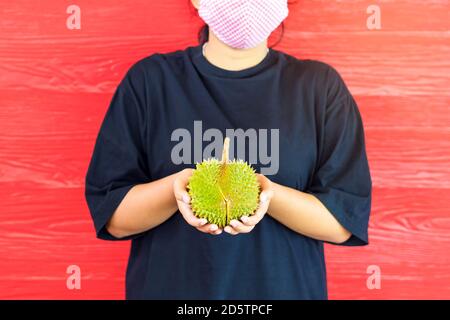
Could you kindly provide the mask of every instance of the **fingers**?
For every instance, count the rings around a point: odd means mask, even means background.
[[[200,218],[196,217],[192,211],[191,207],[187,204],[179,201],[178,206],[181,213],[186,222],[190,225],[194,227],[198,230],[205,233],[208,233],[213,235],[217,235],[222,233],[222,229],[218,228],[219,227],[215,224],[209,224],[207,220],[208,219]]]
[[[191,199],[186,189],[187,183],[192,171],[186,169],[182,171],[174,181],[173,186],[174,195],[177,202],[178,207],[183,217],[189,225],[197,228],[205,226],[208,220],[196,217],[192,211],[190,204]]]
[[[270,198],[262,192],[260,196],[260,202],[258,208],[252,216],[244,216],[240,218],[240,221],[235,219],[231,220],[229,225],[224,228],[224,231],[232,235],[236,235],[240,233],[248,233],[252,231],[257,223],[262,219],[267,211]],[[262,194],[262,199],[261,197]]]
[[[177,201],[182,201],[186,203],[190,203],[190,198],[186,188],[188,181],[188,177],[185,175],[181,175],[175,179],[173,185],[174,194]]]
[[[239,233],[248,233],[252,231],[254,227],[254,225],[250,226],[245,225],[241,222],[237,220],[231,220],[230,223],[230,225],[225,227],[224,230],[226,232],[230,234],[235,235]]]
[[[222,229],[218,228],[217,225],[208,223],[207,219],[201,218],[196,217],[191,208],[190,203],[190,197],[186,189],[187,182],[187,178],[181,177],[174,181],[174,192],[178,207],[180,212],[187,223],[202,232],[211,234],[216,235],[222,233]]]
[[[224,231],[232,235],[236,235],[240,233],[236,231],[233,227],[227,226],[224,229]]]
[[[274,191],[272,185],[272,183],[268,178],[261,174],[258,174],[258,180],[260,184],[261,190],[262,190],[260,194],[260,202],[264,203],[265,202],[270,202],[274,195]]]
[[[221,234],[223,230],[220,228],[215,224],[207,224],[201,227],[198,227],[197,229],[202,232],[212,234],[212,235],[216,235]]]
[[[174,184],[174,188],[175,197],[177,202],[178,208],[187,223],[194,227],[201,227],[207,224],[207,220],[205,219],[196,217],[192,211],[190,204],[190,198],[188,193],[185,190],[175,189],[181,186],[175,186],[177,183],[176,181]]]
[[[260,201],[257,210],[250,216],[245,216],[240,219],[240,221],[235,219],[230,222],[230,224],[223,229],[214,224],[209,224],[206,219],[196,217],[192,211],[190,204],[191,199],[186,189],[189,180],[189,176],[193,173],[190,171],[186,171],[179,175],[178,179],[175,179],[173,187],[176,200],[181,213],[186,222],[201,232],[216,235],[221,234],[223,230],[232,235],[236,235],[240,233],[248,233],[252,231],[257,223],[263,218],[268,209],[270,201],[274,193],[271,186],[271,181],[264,176],[265,175],[258,174],[258,179],[262,190],[260,194]]]
[[[259,205],[257,209],[253,215],[249,216],[244,216],[240,219],[245,226],[253,226],[260,222],[266,213],[268,209],[273,192],[269,190],[261,192]]]
[[[196,217],[192,211],[190,204],[186,203],[187,202],[177,200],[179,210],[186,222],[190,225],[196,228],[201,232],[208,233],[213,235],[217,235],[222,233],[222,229],[218,228],[218,226],[214,224],[209,224],[207,219],[201,218]]]
[[[271,181],[264,176],[265,175],[258,174],[258,178],[262,191],[260,194],[260,199],[258,207],[254,213],[250,216],[243,216],[240,220],[232,220],[229,226],[225,227],[224,231],[230,234],[235,235],[239,233],[247,233],[253,230],[256,224],[260,222],[268,210],[270,202],[274,194],[273,189],[272,191]]]
[[[207,220],[203,218],[199,218],[195,216],[191,209],[190,205],[187,204],[183,202],[178,201],[178,207],[180,212],[187,223],[192,226],[197,228],[203,226],[207,224]]]

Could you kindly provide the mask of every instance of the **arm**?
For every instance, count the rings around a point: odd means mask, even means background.
[[[344,228],[321,202],[315,196],[272,182],[274,193],[269,205],[268,214],[278,221],[294,231],[312,238],[325,241],[337,243],[342,243],[350,238],[351,233]]]
[[[265,175],[257,174],[262,190],[260,197],[260,206],[253,215],[241,218],[241,221],[235,220],[231,221],[231,226],[226,226],[225,231],[233,235],[250,232],[254,227],[264,216],[266,212],[272,217],[294,231],[309,237],[324,241],[338,243],[342,243],[349,239],[351,235],[334,217],[324,205],[315,196],[272,182]]]
[[[139,184],[131,188],[118,207],[109,221],[106,227],[109,233],[118,238],[122,238],[131,235],[140,233],[153,228],[162,223],[172,216],[177,209],[177,204],[173,192],[173,183],[178,173],[176,173],[161,179],[143,184]]]
[[[368,223],[371,205],[371,194],[372,184],[365,147],[364,129],[361,116],[356,103],[342,78],[332,66],[327,73],[327,91],[324,97],[324,106],[318,119],[322,130],[319,138],[321,143],[313,178],[306,193],[274,183],[262,175],[260,178],[273,195],[267,210],[269,215],[287,227],[297,232],[316,239],[336,243],[350,245],[363,245],[368,244]],[[254,216],[235,222],[234,232],[246,232],[250,226],[254,226],[262,217],[262,213],[257,211]]]
[[[117,238],[122,238],[149,230],[161,224],[171,217],[179,209],[186,222],[200,231],[206,233],[217,235],[223,231],[215,225],[207,223],[206,219],[200,219],[194,216],[189,205],[190,201],[186,188],[189,176],[192,174],[192,169],[186,169],[158,180],[143,184],[139,184],[130,189],[116,210],[106,226],[108,232]]]

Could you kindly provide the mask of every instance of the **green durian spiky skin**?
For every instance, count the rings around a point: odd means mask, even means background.
[[[196,168],[189,180],[188,187],[188,192],[191,198],[191,206],[194,214],[198,217],[207,219],[209,223],[217,224],[221,228],[225,227],[232,219],[239,219],[245,215],[252,215],[258,206],[260,188],[255,171],[250,165],[241,160],[235,160],[224,163],[214,158],[212,158],[196,164]]]

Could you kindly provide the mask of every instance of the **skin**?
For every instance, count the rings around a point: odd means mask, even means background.
[[[107,229],[114,237],[121,238],[146,231],[156,227],[168,219],[179,210],[186,222],[199,231],[213,235],[218,235],[224,232],[234,235],[251,232],[254,228],[267,214],[279,222],[297,233],[319,240],[335,243],[344,243],[352,234],[342,226],[322,203],[313,195],[272,182],[265,175],[257,174],[261,189],[259,208],[253,213],[243,217],[239,220],[233,220],[223,230],[214,224],[210,224],[204,219],[197,218],[192,211],[190,205],[190,198],[186,189],[188,180],[192,173],[193,169],[185,169],[179,172],[158,180],[134,186],[124,198],[107,224]],[[205,58],[214,65],[227,70],[241,70],[256,65],[264,59],[267,51],[267,40],[254,48],[242,50],[230,47],[223,43],[210,31],[208,43],[205,52]],[[191,0],[194,7],[198,9],[198,0]]]

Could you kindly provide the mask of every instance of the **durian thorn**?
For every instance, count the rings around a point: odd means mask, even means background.
[[[225,164],[228,163],[229,157],[229,147],[230,139],[229,137],[225,137],[223,149],[222,156],[222,160],[221,162]]]
[[[224,142],[221,163],[222,163],[220,177],[221,175],[222,177],[225,172],[226,166],[228,164],[229,160],[229,149],[230,139],[229,137],[225,137]],[[226,220],[226,224],[229,224],[230,216],[229,217],[230,209],[230,205],[229,201],[225,195],[223,193],[220,187],[219,188],[219,189],[225,203],[226,214],[225,218]]]

